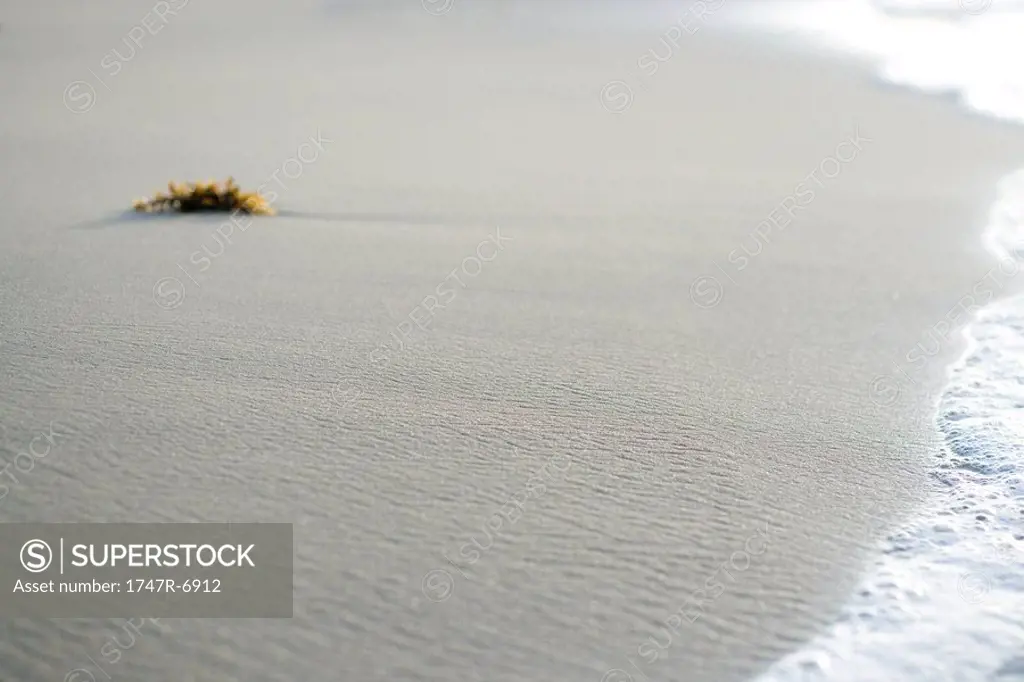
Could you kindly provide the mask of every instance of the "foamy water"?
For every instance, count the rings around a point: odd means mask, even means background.
[[[830,630],[771,668],[759,682],[915,680],[970,682],[1024,676],[1024,297],[996,300],[973,310],[974,318],[964,331],[968,348],[949,371],[949,382],[939,402],[938,426],[945,437],[945,449],[934,463],[935,490],[927,507],[885,541],[875,564]],[[825,0],[817,2],[766,3],[745,17],[762,28],[803,34],[822,45],[874,60],[883,81],[932,94],[950,96],[971,112],[1024,124],[1024,3],[1007,0],[912,0],[871,3],[859,0]],[[1024,169],[1003,180],[983,238],[1001,282],[1017,276],[1024,267]]]

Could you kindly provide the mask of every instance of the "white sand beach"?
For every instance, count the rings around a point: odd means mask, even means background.
[[[543,15],[522,3],[391,4],[188,2],[129,53],[124,39],[153,4],[123,1],[73,8],[56,2],[3,3],[0,60],[6,104],[0,128],[0,450],[6,462],[52,421],[68,435],[0,500],[1,521],[263,521],[295,524],[295,617],[282,621],[165,620],[107,668],[98,654],[119,621],[10,621],[0,626],[0,679],[57,681],[76,669],[151,682],[351,679],[396,680],[737,681],[749,679],[829,624],[849,595],[878,541],[925,493],[927,460],[939,445],[933,415],[947,366],[964,348],[954,332],[922,363],[899,362],[991,268],[977,238],[999,179],[1024,158],[1024,132],[967,116],[942,101],[876,85],[869,70],[716,30],[712,17],[650,75],[637,61],[670,26],[615,21],[621,5],[604,3],[589,16],[574,3]],[[218,233],[222,220],[194,216],[145,221],[122,215],[134,199],[179,181],[232,176],[246,188],[271,187],[284,214]],[[512,499],[526,499],[514,521],[485,525]]]

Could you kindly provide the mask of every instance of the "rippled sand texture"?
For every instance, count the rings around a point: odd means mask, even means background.
[[[668,52],[660,39],[673,25],[655,12],[617,22],[622,5],[559,5],[542,16],[525,3],[458,4],[436,15],[412,1],[402,6],[238,3],[188,3],[125,61],[108,60],[151,5],[125,2],[78,8],[43,2],[5,7],[0,48],[6,107],[0,123],[0,433],[7,462],[52,422],[64,436],[0,500],[2,521],[291,521],[296,533],[295,618],[291,621],[168,621],[146,625],[115,664],[99,653],[112,636],[129,641],[117,621],[7,622],[0,638],[0,679],[59,680],[75,669],[152,682],[319,679],[432,680],[741,680],[755,673],[822,627],[846,597],[882,527],[913,503],[933,435],[931,403],[956,340],[923,367],[896,374],[890,358],[904,355],[989,268],[974,238],[996,179],[1022,157],[1024,139],[912,95],[876,90],[867,73],[715,35],[714,17]],[[168,179],[230,176],[247,188],[270,182],[282,215],[229,227],[202,217],[108,219]],[[652,75],[637,63],[653,47],[665,58]],[[784,227],[757,226],[799,206]]]

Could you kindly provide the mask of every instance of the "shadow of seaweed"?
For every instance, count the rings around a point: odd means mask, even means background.
[[[73,223],[68,229],[96,229],[123,224],[148,224],[171,221],[188,222],[195,224],[204,224],[217,222],[223,217],[209,214],[190,213],[186,214],[168,213],[140,213],[133,210],[128,210],[123,212],[109,215],[105,217]]]
[[[328,222],[398,224],[439,226],[450,225],[456,222],[466,223],[465,219],[460,220],[450,217],[419,214],[401,214],[358,212],[310,212],[284,209],[278,212],[278,216]]]
[[[324,222],[347,223],[367,223],[401,225],[445,226],[462,225],[480,225],[480,220],[454,219],[450,217],[415,214],[400,214],[361,212],[312,212],[284,209],[280,209],[275,216],[247,216],[251,219],[256,220],[267,218],[290,218]],[[83,221],[72,225],[68,229],[97,229],[119,225],[148,225],[173,221],[188,222],[194,224],[221,223],[230,218],[223,214],[205,213],[140,213],[130,210],[92,220]]]

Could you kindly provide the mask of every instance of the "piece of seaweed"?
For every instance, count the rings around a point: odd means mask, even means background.
[[[168,185],[169,194],[158,193],[151,199],[144,198],[136,200],[133,204],[135,211],[149,213],[167,212],[171,211],[185,213],[206,211],[241,212],[257,215],[275,215],[276,211],[270,205],[258,192],[242,192],[233,178],[229,177],[223,186],[216,182],[196,182],[185,185],[171,181]]]

